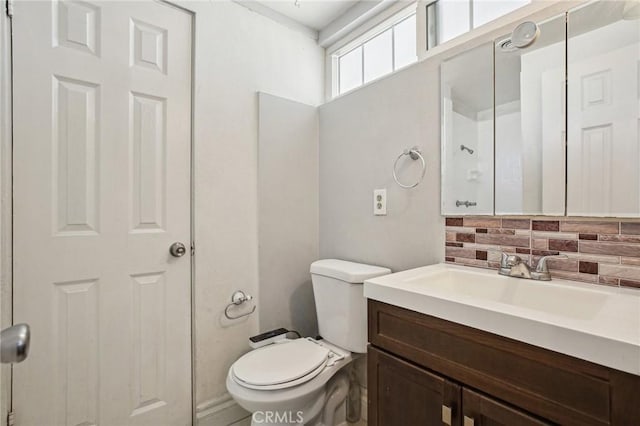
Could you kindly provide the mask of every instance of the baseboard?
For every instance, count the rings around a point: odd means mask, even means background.
[[[196,422],[197,426],[227,426],[240,421],[249,417],[251,414],[238,405],[229,394],[224,394],[223,396],[203,402],[196,407]]]

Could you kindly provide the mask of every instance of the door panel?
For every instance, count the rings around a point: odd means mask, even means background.
[[[369,391],[372,395],[372,399],[369,405],[369,414],[368,419],[370,426],[421,425],[427,426],[459,424],[460,387],[442,378],[369,346],[368,352],[369,378]],[[443,411],[450,413],[450,421],[444,421]]]
[[[190,245],[191,41],[192,15],[162,2],[124,2],[15,2],[14,22],[14,321],[30,323],[33,332],[30,360],[15,367],[14,403],[17,425],[179,425],[191,422],[190,311],[190,257],[173,258],[168,249],[175,240]]]

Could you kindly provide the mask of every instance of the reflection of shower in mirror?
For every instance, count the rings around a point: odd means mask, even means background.
[[[473,154],[474,152],[474,150],[469,148],[464,145],[460,145],[460,149],[461,151],[465,151],[466,150],[469,154]]]

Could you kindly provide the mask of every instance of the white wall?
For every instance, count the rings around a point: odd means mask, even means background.
[[[523,201],[524,193],[523,180],[523,171],[524,163],[530,159],[523,156],[523,143],[520,107],[519,102],[509,103],[510,110],[496,112],[495,138],[495,206],[497,215],[519,214],[523,212]],[[534,159],[538,164],[540,159]]]
[[[258,151],[258,90],[317,106],[322,101],[323,51],[311,38],[284,27],[235,3],[225,1],[203,2],[187,2],[182,4],[196,13],[195,56],[195,99],[194,106],[195,240],[196,248],[195,265],[195,366],[197,415],[201,424],[229,424],[235,414],[234,405],[226,392],[225,379],[229,367],[248,347],[248,337],[258,332],[258,315],[231,324],[222,320],[224,308],[235,290],[242,289],[255,296],[260,306],[258,279],[258,190],[257,173]]]
[[[440,214],[440,152],[439,63],[434,60],[420,63],[323,105],[320,109],[320,257],[333,257],[387,266],[399,270],[435,263],[444,260],[444,221]],[[395,159],[403,150],[416,145],[421,148],[427,163],[427,171],[423,183],[411,190],[401,189],[392,179],[392,167]],[[373,216],[373,191],[377,188],[387,188],[387,216]],[[416,161],[403,177],[408,181],[417,175],[419,166]]]
[[[259,159],[258,163],[259,233],[259,281],[260,293],[259,326],[261,332],[283,327],[296,330],[305,336],[317,336],[317,325],[309,265],[318,258],[319,235],[318,164],[318,142],[319,134],[318,111],[315,107],[266,94],[259,93]]]

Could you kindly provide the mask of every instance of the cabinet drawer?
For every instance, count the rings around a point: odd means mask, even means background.
[[[610,370],[604,367],[468,327],[375,301],[369,300],[369,341],[374,345],[450,378],[554,422],[565,425],[611,425],[611,393]]]

